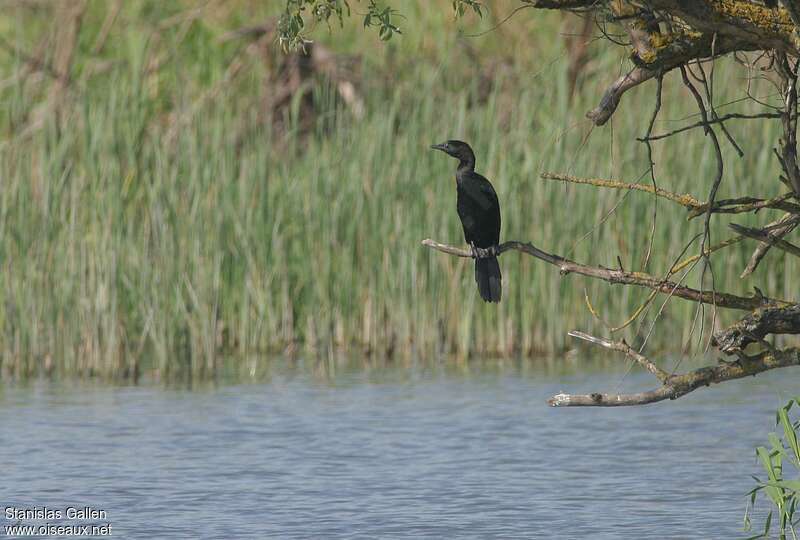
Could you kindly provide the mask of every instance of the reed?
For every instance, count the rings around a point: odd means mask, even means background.
[[[592,130],[582,114],[594,104],[620,57],[596,56],[572,103],[567,96],[567,74],[556,25],[538,27],[535,36],[519,32],[529,22],[467,42],[457,40],[449,18],[427,19],[381,48],[353,27],[321,37],[333,50],[354,51],[369,46],[359,78],[366,108],[358,120],[322,76],[313,83],[314,122],[304,125],[299,99],[277,119],[258,113],[268,90],[263,83],[268,67],[254,56],[234,79],[229,68],[240,46],[218,38],[240,20],[243,3],[170,25],[161,3],[125,3],[104,50],[92,53],[107,12],[105,2],[92,4],[80,30],[72,87],[54,103],[47,74],[27,75],[24,59],[0,52],[1,71],[10,75],[2,89],[0,120],[0,352],[5,376],[46,372],[128,376],[151,367],[165,374],[179,369],[212,374],[223,355],[247,356],[289,349],[317,353],[339,348],[393,355],[470,354],[531,354],[571,348],[568,330],[605,331],[586,309],[584,294],[613,326],[625,320],[647,296],[647,291],[617,288],[570,276],[511,252],[501,258],[505,295],[500,305],[483,305],[475,290],[470,262],[434,253],[419,245],[425,237],[453,243],[460,241],[451,162],[428,150],[429,144],[453,136],[470,141],[478,156],[478,169],[493,181],[501,200],[504,239],[530,240],[540,247],[582,261],[638,269],[647,246],[654,202],[651,196],[552,183],[538,177],[546,171],[647,182],[647,153],[635,137],[642,134],[653,103],[650,88],[630,92],[610,126]],[[704,201],[713,177],[713,158],[700,130],[654,144],[658,184]],[[728,146],[721,198],[741,196],[754,181],[776,186],[777,165],[770,152],[778,127],[753,121],[730,128],[747,153],[740,160]],[[754,244],[746,241],[713,255],[715,285],[744,294],[755,284],[768,286],[770,295],[797,300],[798,264],[775,252],[749,282],[737,279]],[[659,200],[651,273],[665,272],[703,223],[685,220],[686,211]],[[689,334],[694,305],[670,301],[649,343],[678,351]],[[40,15],[19,10],[0,23],[20,48],[30,47],[49,28]],[[666,77],[663,115],[656,131],[667,131],[693,112],[673,76]],[[718,104],[743,97],[725,88],[726,77],[743,75],[739,67],[722,61],[716,75]],[[514,59],[504,53],[504,38],[533,52]],[[722,216],[712,229],[715,243],[731,235]],[[721,110],[755,112],[754,106],[743,101]],[[729,219],[747,225],[767,219],[760,215]],[[141,32],[156,19],[162,22],[158,32]],[[685,283],[696,286],[700,278],[695,271]],[[634,342],[638,324],[624,330]],[[768,84],[756,84],[754,91],[769,92]],[[645,316],[644,334],[655,310]]]

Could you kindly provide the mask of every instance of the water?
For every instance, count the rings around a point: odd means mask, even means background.
[[[677,401],[626,409],[550,409],[545,398],[561,391],[615,390],[625,366],[554,368],[552,363],[512,362],[425,367],[338,368],[274,361],[252,382],[220,381],[191,389],[156,385],[126,386],[38,381],[0,386],[0,461],[3,465],[0,505],[27,508],[93,507],[107,512],[102,520],[22,520],[22,524],[111,524],[116,538],[593,538],[741,538],[747,491],[754,486],[750,474],[761,474],[753,449],[774,425],[774,409],[800,390],[797,370],[789,369],[697,391]],[[649,375],[632,373],[621,384],[622,390],[652,387]]]

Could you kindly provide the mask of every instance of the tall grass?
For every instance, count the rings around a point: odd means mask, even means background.
[[[156,2],[124,7],[111,44],[99,60],[90,54],[106,3],[93,4],[84,23],[75,70],[88,74],[101,60],[114,59],[101,74],[83,77],[38,129],[25,130],[47,98],[47,78],[14,77],[27,67],[20,57],[0,57],[13,82],[2,91],[0,166],[0,347],[5,375],[48,371],[126,376],[151,365],[164,374],[177,369],[213,372],[220,354],[351,348],[385,354],[529,354],[569,348],[567,330],[605,331],[586,309],[585,294],[611,324],[619,324],[646,298],[647,291],[614,287],[571,276],[561,277],[554,268],[510,252],[501,258],[505,295],[500,305],[484,305],[477,296],[470,263],[421,248],[424,237],[458,244],[463,239],[455,211],[453,163],[427,146],[448,137],[470,140],[478,156],[478,170],[493,180],[501,201],[504,239],[530,240],[543,249],[597,264],[639,269],[648,241],[654,203],[650,196],[549,183],[538,177],[543,170],[648,182],[646,149],[634,137],[642,134],[652,107],[652,87],[630,92],[610,126],[592,129],[582,116],[619,69],[619,51],[598,54],[571,104],[556,26],[525,17],[514,23],[536,29],[536,36],[499,31],[463,44],[446,17],[410,25],[400,40],[378,48],[352,27],[321,37],[334,50],[368,50],[361,74],[367,114],[357,120],[322,78],[314,83],[313,97],[318,116],[310,133],[302,132],[297,103],[282,114],[280,130],[258,118],[266,66],[254,60],[234,83],[224,79],[237,45],[218,42],[219,33],[236,25],[247,2],[149,35],[143,28],[166,15]],[[778,194],[777,167],[770,151],[778,136],[777,126],[756,122],[730,128],[747,152],[741,160],[726,146],[726,175],[719,197]],[[713,180],[714,158],[700,131],[654,144],[659,185],[704,199]],[[713,256],[716,287],[746,295],[755,284],[771,295],[797,299],[798,264],[775,253],[749,281],[737,279],[753,245],[746,243]],[[686,222],[684,211],[660,201],[650,271],[661,274],[702,227],[701,220]],[[694,305],[670,301],[649,343],[677,350],[689,334]],[[2,21],[21,49],[48,28],[40,15],[20,11]],[[682,120],[695,111],[674,76],[667,76],[663,119]],[[718,66],[717,103],[742,97],[741,70],[724,61]],[[511,59],[503,51],[504,38],[532,51]],[[502,60],[487,93],[478,76]],[[715,242],[729,236],[722,217],[712,229]],[[171,55],[157,71],[147,69],[161,52]],[[739,216],[736,223],[761,223],[768,218]],[[750,103],[738,103],[727,110],[755,111]],[[645,317],[644,334],[661,302]],[[662,120],[656,129],[665,130],[680,124]],[[416,5],[409,7],[409,20],[423,11]],[[635,340],[636,323],[625,332]],[[686,279],[696,287],[698,271]]]

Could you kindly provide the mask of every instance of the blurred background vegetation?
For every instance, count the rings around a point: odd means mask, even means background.
[[[566,334],[571,328],[606,333],[604,325],[587,311],[585,294],[609,325],[621,324],[644,300],[649,292],[559,275],[556,269],[512,252],[501,257],[505,293],[501,305],[484,305],[475,291],[471,263],[424,249],[419,242],[426,237],[458,245],[463,239],[455,209],[452,162],[427,147],[448,137],[468,140],[476,150],[479,170],[494,182],[502,205],[504,239],[519,239],[583,262],[639,270],[647,247],[655,202],[648,195],[565,185],[539,178],[544,171],[649,183],[647,151],[634,137],[644,134],[653,106],[653,84],[630,92],[608,126],[593,129],[583,115],[627,64],[625,48],[611,46],[597,27],[580,19],[529,9],[500,24],[519,3],[498,0],[480,17],[469,11],[456,20],[450,0],[404,1],[395,22],[402,31],[387,42],[362,27],[364,6],[354,2],[352,19],[311,29],[306,54],[281,52],[275,31],[283,0],[74,0],[5,0],[0,18],[0,355],[4,377],[54,372],[130,378],[149,368],[161,375],[184,369],[211,374],[222,359],[276,353],[327,354],[338,349],[405,360],[417,357],[558,354],[573,346]],[[726,144],[726,175],[718,198],[743,196],[754,182],[764,183],[759,195],[776,195],[778,123],[752,122],[729,126],[746,153],[742,159]],[[714,158],[700,130],[653,144],[656,176],[661,186],[705,200],[713,178]],[[713,256],[716,286],[747,295],[756,284],[768,295],[797,300],[798,263],[774,252],[749,280],[738,280],[754,244],[745,242]],[[715,65],[715,98],[720,112],[759,112],[744,90],[765,100],[776,100],[774,88],[730,57]],[[661,276],[702,226],[702,219],[687,221],[684,210],[659,201],[651,272]],[[678,300],[668,303],[648,343],[649,350],[683,351],[696,306]],[[698,120],[675,74],[665,78],[664,106],[656,133]],[[642,339],[656,315],[656,308],[621,333],[632,343]],[[755,217],[735,216],[737,223],[765,223],[778,215],[767,210]],[[714,243],[730,236],[723,215],[712,228]],[[732,321],[734,314],[721,314],[717,325]],[[698,286],[698,270],[685,283]]]

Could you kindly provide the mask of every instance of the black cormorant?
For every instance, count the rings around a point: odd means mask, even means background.
[[[482,300],[489,302],[499,302],[501,298],[501,273],[496,255],[499,242],[501,223],[499,201],[492,184],[485,178],[474,171],[475,159],[473,151],[467,143],[456,140],[450,140],[444,143],[432,145],[433,149],[441,150],[460,161],[456,173],[457,197],[457,209],[463,228],[466,242],[471,246],[475,260],[475,277]]]

